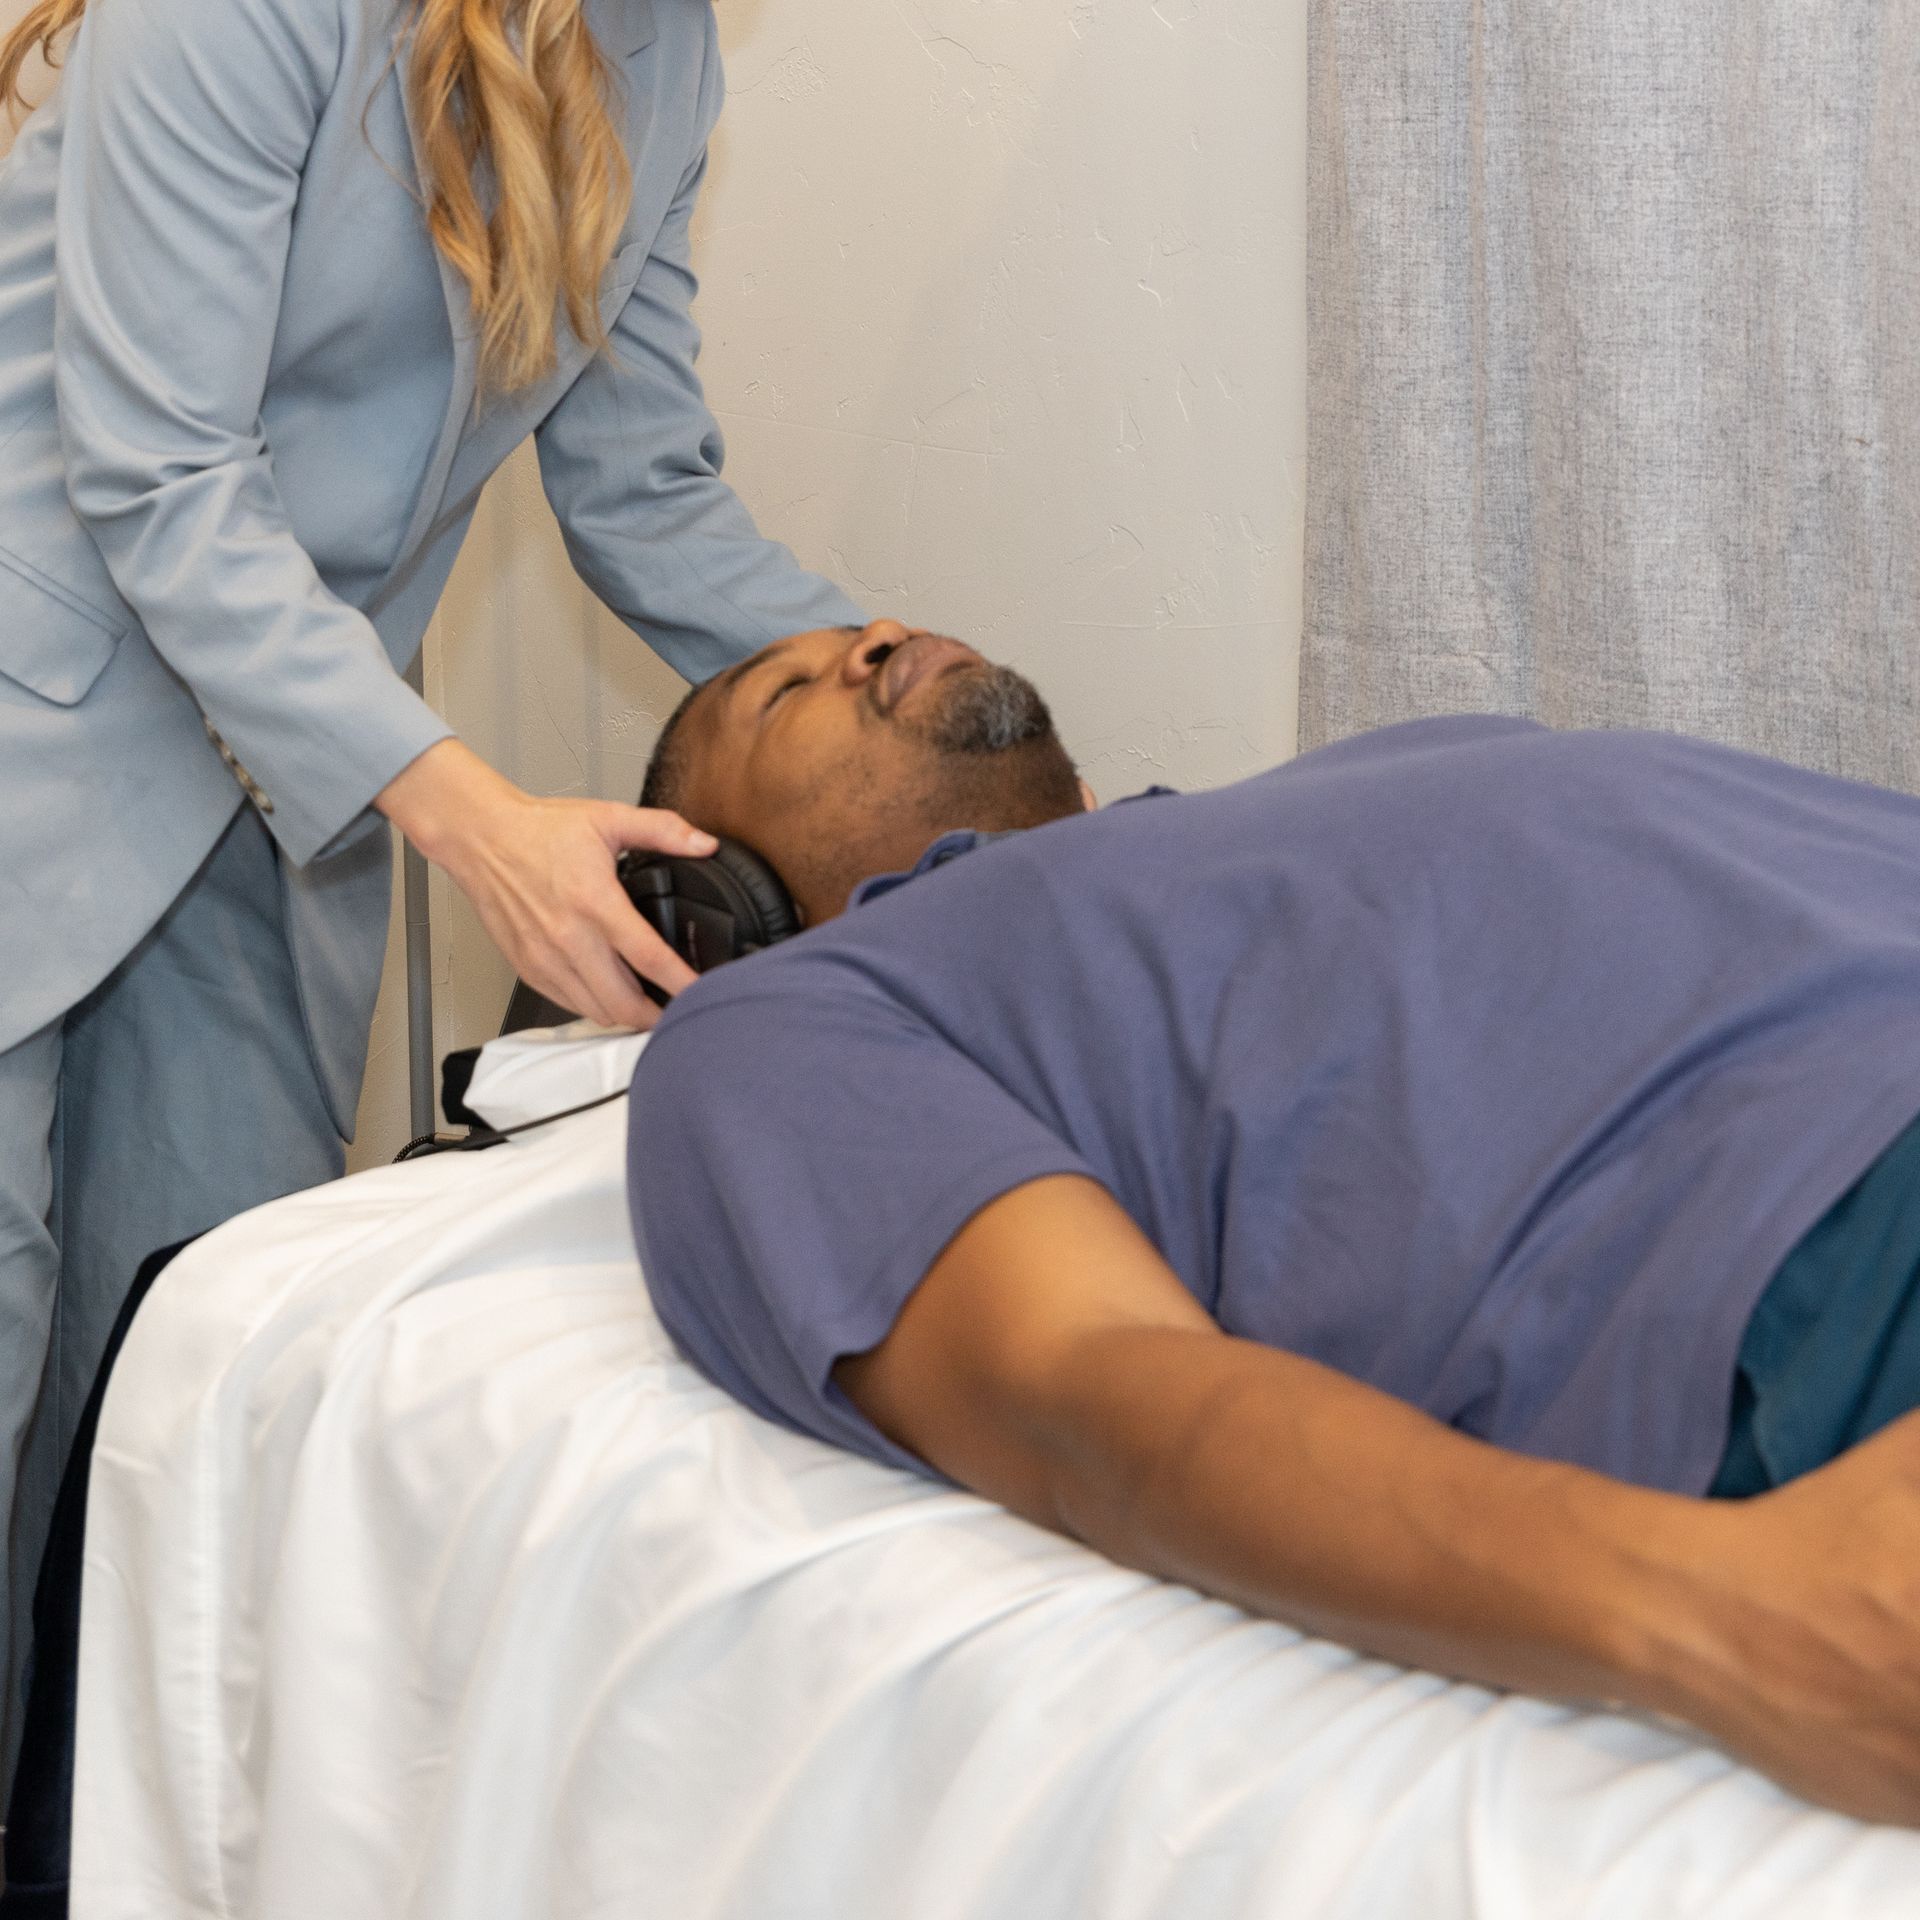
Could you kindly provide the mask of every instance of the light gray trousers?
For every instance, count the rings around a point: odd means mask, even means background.
[[[11,1517],[0,1560],[1,1781],[12,1779],[32,1591],[60,1473],[114,1318],[142,1257],[268,1199],[339,1176],[344,1152],[315,1077],[284,932],[277,852],[257,813],[244,806],[202,868],[156,927],[97,989],[48,1026],[0,1055],[0,1516]]]

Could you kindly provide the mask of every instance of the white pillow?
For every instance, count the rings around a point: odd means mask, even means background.
[[[648,1036],[628,1029],[605,1028],[583,1019],[558,1028],[525,1030],[503,1036],[483,1046],[463,1102],[501,1130],[531,1120],[541,1119],[625,1089]]]

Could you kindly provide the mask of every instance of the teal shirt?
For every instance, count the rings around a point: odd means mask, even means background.
[[[1718,1497],[1750,1496],[1812,1471],[1920,1404],[1920,1143],[1920,1121],[1901,1135],[1805,1236],[1767,1287],[1749,1323],[1739,1351],[1727,1450],[1709,1492]]]

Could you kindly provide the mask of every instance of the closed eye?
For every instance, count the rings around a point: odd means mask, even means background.
[[[763,714],[770,711],[790,691],[807,683],[809,675],[795,675],[788,678],[775,688],[763,708]]]

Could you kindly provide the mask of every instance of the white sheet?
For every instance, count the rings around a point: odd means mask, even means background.
[[[1648,1724],[1503,1697],[1369,1661],[1108,1563],[995,1508],[774,1429],[728,1401],[679,1361],[649,1308],[624,1217],[623,1101],[493,1149],[369,1173],[243,1216],[178,1259],[136,1322],[109,1395],[94,1469],[83,1636],[74,1920],[627,1920],[1302,1920],[1668,1920],[1679,1917],[1875,1920],[1920,1909],[1920,1838],[1811,1811],[1721,1756]],[[513,1078],[528,1100],[607,1084],[609,1055],[591,1048],[588,1077]]]

